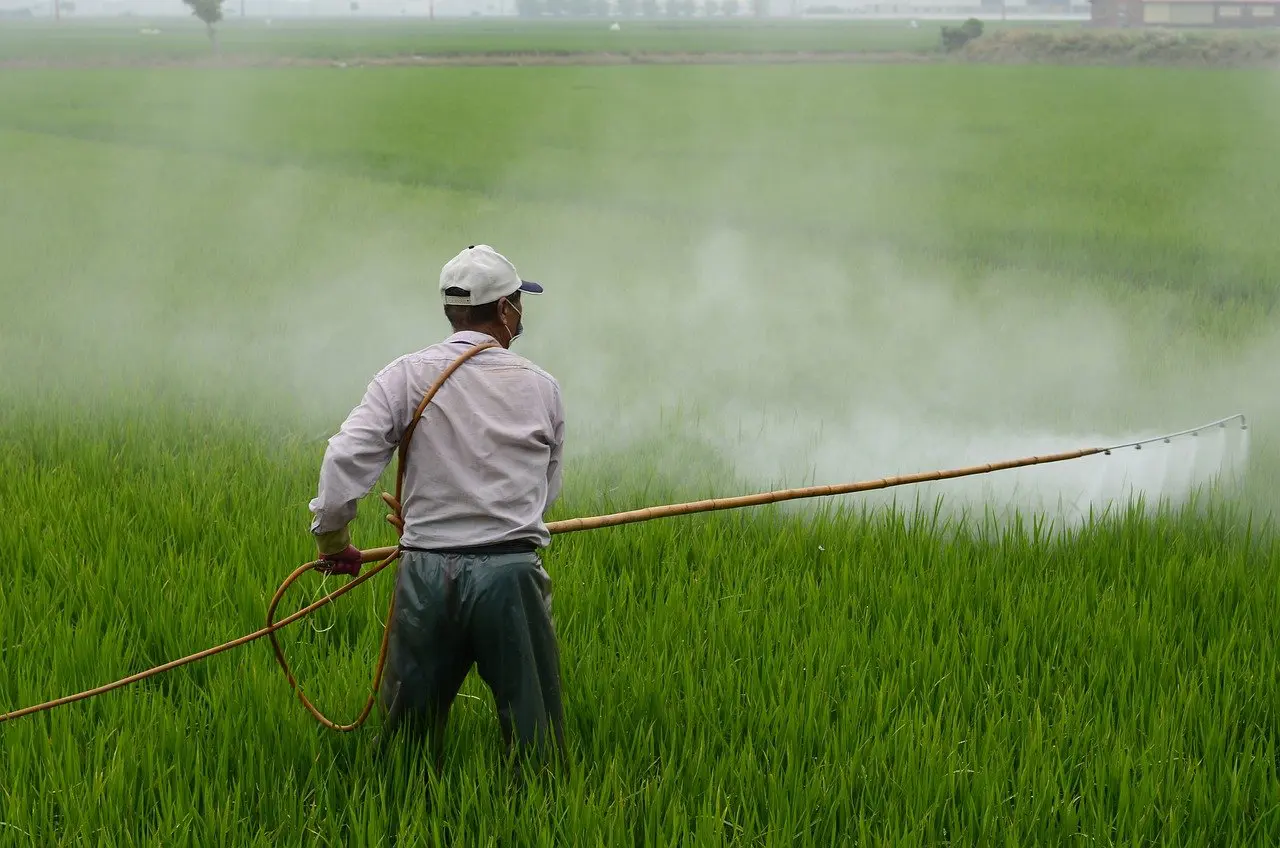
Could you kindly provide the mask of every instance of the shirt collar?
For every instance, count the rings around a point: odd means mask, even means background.
[[[486,333],[470,330],[466,330],[456,332],[447,338],[444,342],[449,343],[459,342],[475,344],[483,344],[489,342],[497,342],[497,339]]]

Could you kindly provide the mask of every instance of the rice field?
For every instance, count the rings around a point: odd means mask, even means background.
[[[435,293],[440,265],[467,243],[490,242],[549,291],[528,307],[518,349],[561,379],[570,420],[565,493],[551,520],[806,483],[836,483],[1117,442],[1245,412],[1251,434],[1244,481],[1164,503],[1060,502],[1129,470],[1168,492],[1181,465],[1217,455],[1186,440],[1151,451],[910,490],[679,518],[557,537],[546,556],[563,656],[572,772],[518,783],[500,761],[493,703],[474,674],[453,709],[443,775],[412,747],[377,753],[378,716],[351,735],[324,730],[300,706],[263,641],[83,703],[0,724],[0,845],[940,845],[1280,844],[1280,547],[1272,521],[1280,496],[1280,266],[1274,248],[1280,126],[1275,75],[1241,71],[827,65],[821,66],[18,70],[0,77],[0,551],[0,713],[89,688],[257,630],[278,584],[312,554],[307,511],[325,443],[379,367],[448,333]],[[327,716],[349,722],[366,698],[392,579],[388,572],[281,634],[296,675]],[[394,543],[376,494],[393,486],[391,467],[352,529],[362,548]],[[287,614],[340,584],[308,576],[285,602]]]
[[[907,21],[874,22],[777,20],[761,22],[744,16],[729,20],[626,19],[613,16],[597,19],[531,21],[506,19],[372,20],[353,22],[326,18],[288,17],[268,19],[260,13],[242,20],[229,15],[219,26],[221,54],[227,59],[340,59],[357,57],[448,56],[499,54],[665,53],[860,52],[935,52],[939,46],[939,22],[912,28]],[[0,60],[52,60],[96,62],[208,58],[212,50],[204,25],[192,17],[138,16],[129,18],[52,21],[20,21],[0,23]],[[609,28],[616,20],[619,31]]]

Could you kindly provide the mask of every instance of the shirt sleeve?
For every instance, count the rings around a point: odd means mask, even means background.
[[[349,414],[337,434],[330,439],[321,465],[317,495],[309,504],[313,519],[310,530],[317,537],[323,554],[339,550],[351,543],[347,525],[356,518],[358,500],[367,495],[388,465],[398,445],[400,428],[394,409],[381,382],[376,378],[368,386],[361,402]]]
[[[551,508],[558,498],[562,490],[563,447],[565,431],[565,417],[562,396],[558,386],[556,386],[552,406],[553,438],[547,472],[548,486],[546,505],[544,513]]]

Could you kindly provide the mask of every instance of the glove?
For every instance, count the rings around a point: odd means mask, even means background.
[[[327,575],[342,574],[353,576],[358,575],[363,564],[361,551],[349,543],[342,551],[330,554],[322,554],[316,569]]]

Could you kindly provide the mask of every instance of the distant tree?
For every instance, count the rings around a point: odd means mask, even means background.
[[[593,12],[593,0],[568,0],[569,12],[574,18],[583,18],[590,17]]]
[[[592,8],[593,14],[597,17],[607,17],[612,13],[610,0],[592,0]]]
[[[639,0],[618,0],[617,5],[619,16],[626,17],[635,17],[639,11]]]
[[[723,0],[723,14],[728,17],[736,16],[739,12],[739,0]]]
[[[214,25],[223,20],[222,7],[224,0],[183,0],[184,4],[191,7],[193,15],[205,23],[215,56],[220,53],[218,34]]]
[[[751,5],[752,11],[756,17],[768,17],[770,8],[769,5],[769,0],[747,0]]]
[[[643,16],[652,18],[660,16],[660,9],[658,0],[640,0]]]
[[[544,4],[543,0],[516,0],[516,4],[517,12],[520,17],[532,18],[536,18],[542,15],[544,8]]]
[[[941,27],[941,44],[944,51],[951,52],[961,49],[970,41],[981,36],[984,28],[983,23],[975,18],[969,18],[958,28],[945,26]]]
[[[707,17],[711,17],[720,14],[720,4],[719,0],[705,0],[704,6]]]

